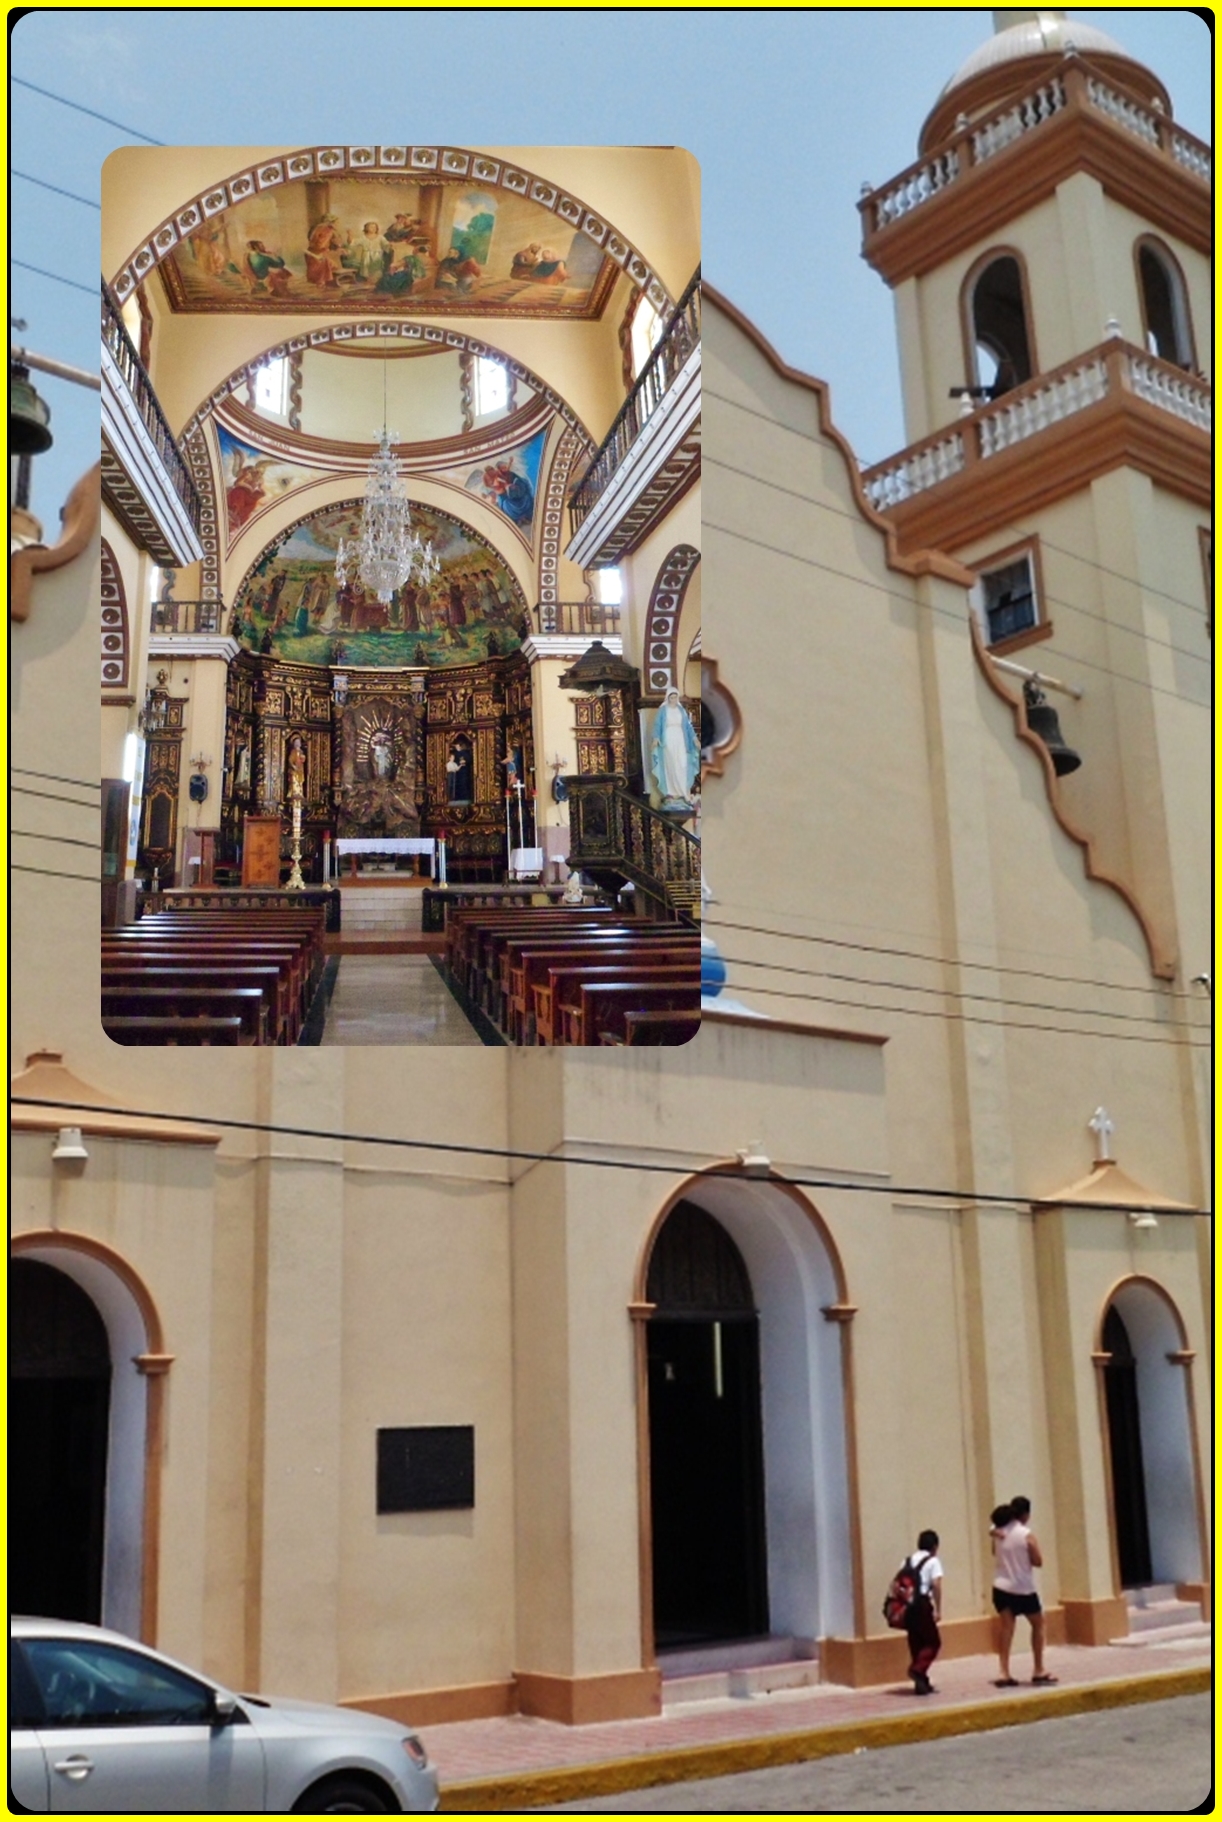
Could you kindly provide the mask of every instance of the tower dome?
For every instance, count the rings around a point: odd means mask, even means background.
[[[1060,11],[994,10],[995,34],[964,61],[945,85],[921,132],[920,146],[923,154],[949,136],[961,114],[972,120],[995,109],[1049,75],[1065,56],[1077,54],[1169,117],[1172,109],[1167,91],[1157,77],[1108,34]]]

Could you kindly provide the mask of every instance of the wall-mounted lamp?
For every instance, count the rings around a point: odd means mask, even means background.
[[[1152,1230],[1158,1227],[1158,1221],[1153,1211],[1149,1209],[1129,1211],[1128,1220],[1133,1228],[1139,1230]]]
[[[59,1129],[52,1155],[52,1162],[59,1163],[87,1160],[89,1154],[83,1143],[81,1129],[77,1127],[64,1127]]]
[[[762,1151],[760,1141],[754,1141],[750,1147],[738,1150],[737,1155],[744,1174],[754,1178],[767,1178],[771,1171],[771,1160]]]

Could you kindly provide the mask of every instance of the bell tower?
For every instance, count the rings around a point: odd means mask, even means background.
[[[860,200],[864,256],[894,291],[908,447],[862,474],[869,500],[894,523],[903,549],[941,548],[976,570],[975,631],[988,680],[1014,703],[1017,728],[1027,730],[1021,680],[1037,670],[1081,767],[1049,773],[1049,797],[1059,822],[1085,848],[1088,873],[1117,885],[1141,918],[1154,975],[1169,980],[1209,948],[1208,793],[1185,785],[1208,776],[1211,637],[1211,149],[1177,125],[1161,80],[1100,30],[1058,12],[995,12],[995,34],[952,75],[923,123],[916,163]]]

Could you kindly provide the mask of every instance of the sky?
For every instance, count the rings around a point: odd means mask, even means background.
[[[11,92],[11,257],[55,277],[12,266],[11,314],[27,322],[12,338],[40,353],[97,370],[98,181],[105,156],[134,139],[125,126],[169,144],[377,143],[685,145],[703,167],[703,275],[755,322],[789,364],[830,382],[833,416],[864,463],[880,460],[905,444],[890,293],[860,257],[859,191],[886,182],[915,159],[919,129],[947,78],[994,30],[987,9],[559,8],[100,8],[33,9],[12,31],[9,73],[122,123],[111,126],[15,84]],[[1212,41],[1201,17],[1182,7],[1069,11],[1112,36],[1165,81],[1178,122],[1200,138],[1212,139]],[[55,448],[35,463],[32,505],[52,542],[59,508],[74,483],[98,457],[98,395],[36,372],[33,380],[51,407]],[[86,200],[74,200],[27,181],[32,176]]]

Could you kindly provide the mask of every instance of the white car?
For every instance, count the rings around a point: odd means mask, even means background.
[[[93,1813],[256,1812],[319,1814],[430,1812],[438,1808],[438,1779],[418,1738],[402,1725],[367,1713],[331,1706],[234,1694],[172,1660],[115,1632],[67,1621],[14,1617],[10,1629],[10,1792],[28,1811]]]

